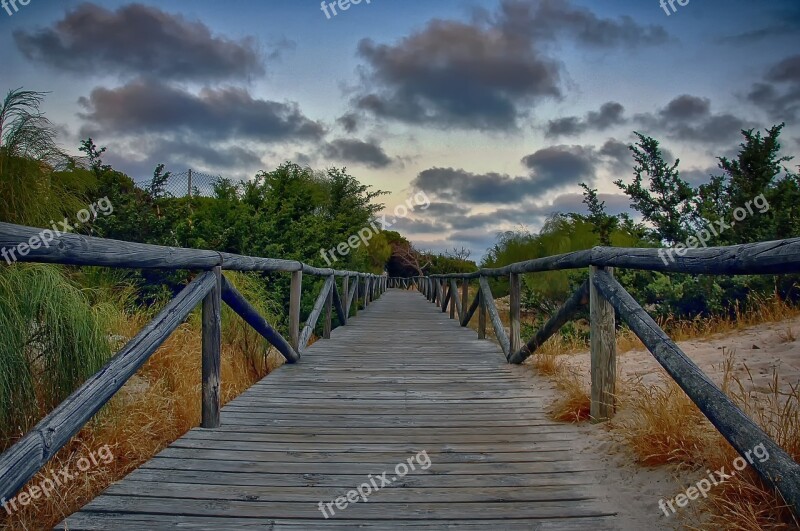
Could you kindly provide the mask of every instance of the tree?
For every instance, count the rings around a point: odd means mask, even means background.
[[[583,203],[587,205],[590,213],[588,220],[593,226],[593,231],[599,236],[601,245],[606,246],[611,246],[611,233],[618,225],[618,218],[608,215],[605,210],[605,202],[599,200],[597,190],[591,188],[584,183],[579,183],[584,191],[584,196]]]
[[[641,213],[644,219],[653,224],[658,239],[670,244],[675,244],[686,240],[693,210],[690,200],[694,195],[694,189],[681,178],[678,169],[680,159],[676,160],[672,165],[666,163],[657,140],[635,132],[640,141],[630,147],[637,165],[634,169],[635,176],[632,184],[626,184],[620,179],[614,183],[630,197],[632,208]],[[648,182],[645,188],[644,180],[646,176]]]

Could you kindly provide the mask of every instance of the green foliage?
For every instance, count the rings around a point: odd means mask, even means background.
[[[678,170],[679,160],[670,165],[664,159],[658,141],[635,131],[639,140],[636,145],[630,147],[637,165],[634,169],[635,178],[631,184],[626,184],[621,180],[614,181],[616,185],[630,197],[633,208],[641,213],[645,221],[652,223],[659,239],[672,245],[684,241],[688,235],[687,227],[693,211],[690,200],[694,194],[693,188],[681,178]],[[644,181],[645,176],[649,181],[646,187]]]
[[[14,266],[0,268],[0,349],[0,436],[5,438],[25,432],[46,412],[62,401],[80,384],[100,369],[112,352],[107,331],[108,320],[114,313],[107,303],[90,304],[86,293],[66,277],[61,268],[47,265],[18,264]]]

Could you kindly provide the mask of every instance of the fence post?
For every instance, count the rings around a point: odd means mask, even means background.
[[[188,171],[188,193],[187,195],[190,200],[192,197],[192,183],[193,173],[191,168],[189,168]]]
[[[202,428],[212,429],[220,426],[220,381],[221,359],[221,267],[217,266],[213,270],[216,280],[216,286],[204,297],[202,306]]]
[[[353,317],[357,317],[359,309],[359,299],[360,295],[359,291],[360,283],[360,276],[356,275],[354,278],[354,290],[353,305]]]
[[[343,290],[342,303],[344,311],[345,317],[345,322],[341,325],[346,325],[350,315],[350,302],[349,279],[349,275],[345,275],[343,279]]]
[[[466,277],[462,279],[461,292],[462,308],[465,316],[468,310],[469,306],[469,296],[468,298],[469,281]],[[463,317],[459,318],[463,320]]]
[[[451,279],[449,282],[450,290],[449,288],[450,298],[450,319],[455,319],[456,309],[457,305],[456,304],[456,299],[459,295],[457,288],[456,281]]]
[[[289,322],[290,342],[295,351],[299,353],[300,323],[300,309],[302,286],[302,271],[292,271],[290,294]]]
[[[335,282],[336,284],[336,279],[334,275],[330,276],[334,284],[331,287],[331,288],[328,292],[326,299],[325,306],[325,320],[323,330],[323,339],[330,339],[332,324],[333,297],[334,289],[336,289]]]
[[[521,291],[520,274],[511,273],[509,278],[510,296],[509,304],[510,316],[510,335],[509,339],[510,345],[510,352],[515,353],[520,349],[521,345],[520,301]]]
[[[598,270],[604,270],[613,276],[613,268],[606,268],[590,266],[590,332],[591,354],[591,398],[590,415],[594,423],[605,421],[613,417],[615,411],[616,357],[615,322],[615,312],[611,303],[602,296],[595,286],[593,280]]]
[[[485,301],[483,296],[479,293],[479,306],[478,337],[480,339],[486,339],[487,321],[487,311]]]

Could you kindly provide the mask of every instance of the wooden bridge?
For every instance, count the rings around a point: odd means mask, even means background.
[[[703,374],[613,277],[614,267],[700,274],[775,274],[800,272],[800,238],[728,247],[684,250],[672,261],[663,260],[656,249],[598,248],[467,273],[398,279],[363,273],[316,268],[299,262],[192,249],[178,249],[65,234],[46,247],[31,245],[40,229],[0,223],[0,247],[29,246],[23,261],[116,267],[195,270],[198,275],[141,331],[99,371],[0,457],[0,499],[11,499],[97,413],[198,305],[202,303],[202,424],[59,525],[66,529],[169,528],[222,529],[406,528],[529,529],[616,529],[624,526],[604,500],[597,476],[600,460],[575,451],[574,428],[548,421],[543,391],[527,371],[517,366],[588,303],[591,327],[591,417],[597,423],[615,414],[616,374],[615,320],[617,316],[638,336],[660,364],[741,455],[762,444],[771,458],[751,465],[800,514],[800,466]],[[226,303],[276,348],[288,363],[220,410],[221,303]],[[520,274],[579,268],[589,269],[589,278],[527,344],[520,337]],[[225,278],[224,270],[292,273],[288,340],[262,317]],[[510,287],[509,329],[504,326],[493,299],[489,278],[507,277]],[[300,300],[304,274],[325,278],[313,308],[301,326]],[[308,346],[320,320],[322,340]],[[498,342],[485,341],[489,321]],[[477,337],[467,326],[477,311]]]
[[[597,461],[571,450],[573,428],[547,420],[541,396],[533,387],[528,370],[508,364],[495,343],[477,340],[473,331],[458,326],[416,291],[390,290],[346,326],[335,329],[330,341],[318,341],[304,353],[302,363],[282,367],[223,408],[221,427],[211,430],[196,428],[64,522],[69,529],[123,529],[192,526],[225,529],[253,527],[280,529],[354,528],[364,525],[395,529],[472,524],[474,529],[491,527],[529,529],[544,523],[562,529],[610,529],[613,513],[598,500]],[[366,482],[374,492],[341,510],[335,501]],[[411,460],[416,468],[400,478],[395,468],[424,451],[429,459]],[[391,486],[372,488],[369,479],[386,473]]]

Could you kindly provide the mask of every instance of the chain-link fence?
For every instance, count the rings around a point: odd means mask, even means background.
[[[170,174],[163,188],[164,192],[173,197],[209,197],[213,195],[214,185],[224,177],[200,172],[190,169],[185,171]],[[137,185],[144,188],[150,187],[150,182],[141,182]],[[233,183],[239,183],[235,179]]]

